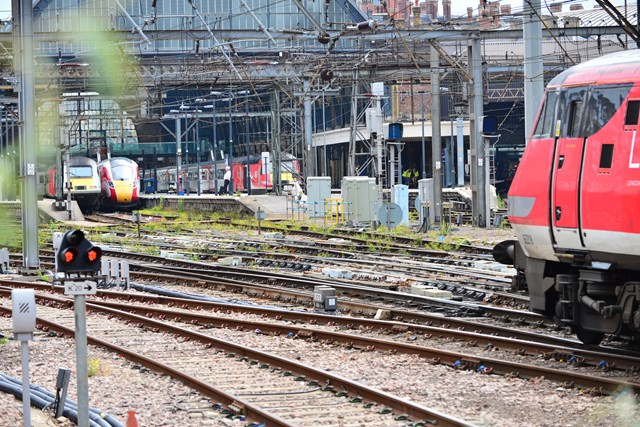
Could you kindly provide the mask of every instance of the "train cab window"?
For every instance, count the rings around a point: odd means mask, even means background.
[[[83,166],[85,165],[80,165],[82,166],[72,166],[69,168],[70,172],[70,177],[73,178],[89,178],[93,176],[93,171],[91,166],[89,165]]]
[[[583,107],[583,103],[580,101],[572,101],[569,114],[569,127],[570,131],[568,137],[575,138],[580,136],[581,122]]]
[[[607,169],[612,167],[612,161],[614,146],[613,144],[603,144],[602,147],[599,167],[602,169]]]
[[[555,91],[548,91],[546,94],[534,132],[534,137],[541,137],[551,135],[553,134],[553,127],[557,95]]]
[[[605,126],[619,109],[629,93],[631,85],[623,85],[597,86],[592,87],[585,108],[585,117],[592,118],[585,121],[582,134],[581,136],[587,137],[597,132]]]
[[[630,100],[627,104],[627,109],[625,117],[625,126],[634,126],[638,124],[638,120],[640,112],[640,100]]]

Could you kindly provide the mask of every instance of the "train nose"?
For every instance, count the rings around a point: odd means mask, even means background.
[[[131,202],[132,198],[133,188],[132,184],[129,182],[115,182],[115,189],[117,197],[117,203],[127,203]]]

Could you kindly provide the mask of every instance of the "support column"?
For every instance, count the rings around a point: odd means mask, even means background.
[[[528,144],[537,112],[543,96],[544,89],[542,45],[542,24],[539,17],[541,16],[541,4],[540,0],[532,0],[529,2],[524,2],[524,22],[523,27],[524,49],[524,73],[525,139],[526,143]]]
[[[488,223],[486,215],[486,208],[485,167],[486,161],[485,156],[484,141],[481,131],[483,112],[482,69],[481,59],[480,40],[476,35],[468,41],[468,53],[470,72],[472,79],[469,100],[470,138],[470,150],[471,154],[470,158],[473,226],[485,227]]]
[[[304,80],[303,84],[304,94],[304,143],[307,153],[307,163],[305,169],[305,176],[316,176],[316,172],[315,167],[316,163],[315,158],[315,147],[312,146],[312,108],[311,97],[309,94],[310,88],[310,84],[309,80]]]
[[[12,0],[12,13],[14,24],[18,24],[13,33],[14,47],[19,56],[18,60],[14,59],[14,64],[20,64],[15,74],[23,78],[18,88],[22,126],[20,132],[20,161],[21,191],[23,245],[23,267],[28,270],[39,270],[38,229],[37,189],[37,154],[35,108],[35,91],[33,29],[33,7],[31,1]],[[17,38],[19,42],[15,44]]]
[[[271,143],[272,151],[272,182],[273,190],[275,195],[281,195],[282,188],[281,177],[281,150],[280,127],[280,102],[278,89],[275,89],[271,98],[271,109],[272,115],[271,119],[272,123],[271,129],[272,133],[272,145]]]
[[[435,223],[438,224],[442,221],[442,154],[441,131],[440,89],[439,62],[439,55],[435,47],[431,46],[430,55],[431,82],[432,92],[432,114],[431,118],[432,128],[432,165],[434,193],[434,207]]]

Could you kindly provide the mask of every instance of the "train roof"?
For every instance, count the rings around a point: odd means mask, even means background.
[[[126,157],[113,157],[113,158],[102,160],[99,164],[99,165],[103,165],[107,163],[117,163],[121,162],[123,163],[138,164],[134,161]]]
[[[93,160],[89,158],[81,156],[72,156],[69,161],[69,165],[75,166],[88,165],[97,165],[96,161]]]
[[[610,54],[591,60],[581,63],[564,71],[551,80],[548,86],[550,88],[562,86],[587,85],[598,84],[596,85],[623,83],[632,83],[640,80],[640,49],[631,49]]]

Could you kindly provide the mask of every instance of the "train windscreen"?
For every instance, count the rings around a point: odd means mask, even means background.
[[[91,178],[93,175],[93,171],[91,166],[89,165],[83,165],[79,166],[71,166],[70,169],[70,177],[73,178]]]
[[[112,164],[113,179],[117,181],[125,181],[133,179],[133,168],[128,164]]]

